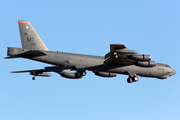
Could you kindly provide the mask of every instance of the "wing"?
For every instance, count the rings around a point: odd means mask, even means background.
[[[138,54],[138,52],[132,50],[128,50],[123,44],[111,44],[110,47],[110,52],[105,55],[105,59],[104,64],[106,66],[112,64],[117,64],[128,65],[132,65],[133,63],[133,62],[130,58],[129,60],[129,56],[134,54]]]
[[[86,72],[85,71],[79,71],[78,73],[78,70],[82,70],[82,69],[85,70],[84,69],[80,67],[79,69],[78,68],[76,73],[75,73],[65,70],[64,68],[58,67],[54,66],[56,67],[45,67],[45,69],[28,70],[22,71],[14,71],[11,73],[24,73],[29,72],[31,76],[32,75],[35,76],[31,79],[35,80],[36,75],[37,76],[49,77],[52,75],[43,73],[46,72],[55,72],[59,74],[63,77],[71,79],[79,79],[86,75]]]
[[[134,54],[138,54],[138,52],[137,51],[129,50],[122,44],[111,44],[110,47],[110,52],[109,53],[105,55],[105,59],[109,57],[111,57],[118,54],[126,54],[130,55]]]
[[[10,73],[24,73],[28,72],[32,75],[37,76],[44,76],[48,77],[52,75],[48,74],[44,74],[44,72],[60,72],[64,70],[64,68],[58,67],[45,67],[45,69],[40,69],[32,70],[18,71],[14,71]]]
[[[155,65],[157,63],[153,61],[149,61],[151,60],[151,56],[149,55],[143,55],[145,54],[141,55],[137,53],[139,52],[136,51],[127,49],[123,44],[111,44],[110,47],[110,52],[105,55],[105,59],[104,64],[106,66],[112,64],[130,65],[137,65],[145,67],[151,67]]]

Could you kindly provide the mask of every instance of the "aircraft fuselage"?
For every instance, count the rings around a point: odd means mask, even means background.
[[[138,52],[133,50],[129,50],[125,45],[121,44],[110,44],[110,52],[103,57],[88,55],[76,54],[60,52],[54,52],[49,50],[44,43],[32,26],[29,21],[18,21],[20,33],[21,38],[22,48],[18,48],[8,47],[8,55],[7,59],[12,58],[17,58],[19,57],[33,60],[50,64],[55,66],[46,67],[43,69],[33,70],[15,71],[12,73],[21,73],[28,72],[35,77],[33,77],[33,81],[36,76],[43,76],[48,77],[52,75],[44,73],[46,72],[55,72],[59,74],[63,77],[73,79],[77,79],[81,78],[86,75],[86,70],[94,72],[96,76],[105,77],[114,77],[118,74],[122,74],[129,75],[129,77],[127,80],[128,83],[137,82],[139,78],[138,76],[148,77],[152,77],[161,79],[165,79],[170,76],[174,75],[177,72],[168,66],[169,65],[157,63],[155,61],[151,61],[151,55],[138,54]],[[75,73],[68,71],[68,69],[77,71]]]
[[[142,67],[134,65],[122,65],[116,64],[109,66],[104,66],[103,61],[104,63],[104,57],[88,55],[77,54],[60,52],[46,51],[42,51],[48,54],[44,56],[33,57],[27,56],[19,56],[21,57],[33,60],[50,64],[65,68],[66,69],[73,69],[74,65],[75,67],[76,65],[78,70],[78,67],[82,67],[86,70],[97,72],[106,72],[113,73],[124,74],[129,75],[129,73],[134,73],[135,73],[140,76],[145,77],[155,77],[160,79],[164,79],[168,77],[170,74],[174,74],[174,70],[168,67],[167,68],[165,64],[159,64],[159,62],[156,66],[152,67]],[[127,74],[127,71],[130,72],[128,73]]]

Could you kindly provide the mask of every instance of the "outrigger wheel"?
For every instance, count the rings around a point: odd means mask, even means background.
[[[35,77],[32,77],[32,80],[35,80]]]

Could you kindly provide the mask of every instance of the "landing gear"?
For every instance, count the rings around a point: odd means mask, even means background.
[[[133,81],[131,77],[130,76],[127,80],[128,83],[132,83]]]
[[[82,72],[78,72],[77,74],[80,78],[80,76],[85,76],[87,74],[86,71],[80,71]]]
[[[132,76],[134,77],[129,77],[127,80],[128,83],[137,82],[139,80],[138,76]]]
[[[138,76],[134,76],[132,79],[133,82],[137,82],[139,80]]]
[[[33,79],[31,80],[35,80],[36,75],[40,74],[34,71],[31,71],[30,74],[31,75],[35,76],[31,78]]]
[[[32,77],[32,80],[35,80],[35,77]]]

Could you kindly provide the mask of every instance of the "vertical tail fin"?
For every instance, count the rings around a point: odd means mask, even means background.
[[[18,21],[20,34],[21,38],[22,48],[26,49],[37,50],[42,50],[49,51],[45,44],[44,43],[34,29],[30,23],[31,22],[25,21]]]

